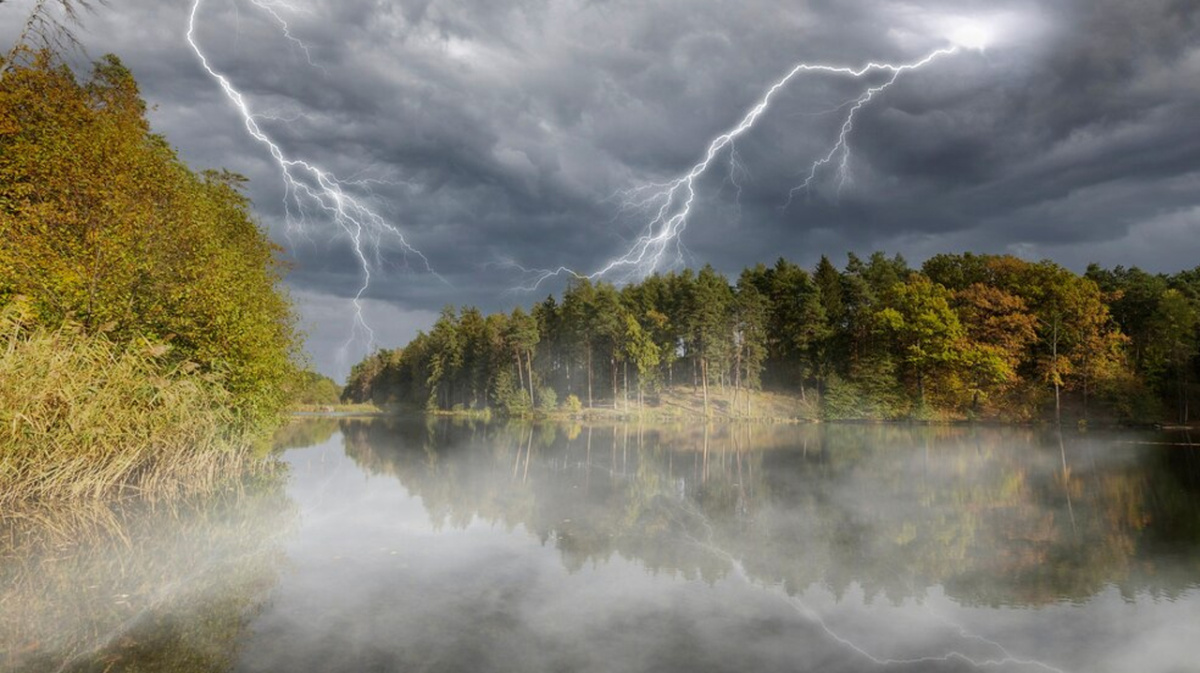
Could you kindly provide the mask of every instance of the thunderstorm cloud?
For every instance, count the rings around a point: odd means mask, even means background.
[[[726,161],[705,176],[683,243],[690,262],[730,272],[783,255],[810,266],[823,253],[841,263],[846,252],[899,251],[916,263],[937,252],[969,250],[1052,258],[1080,271],[1090,261],[1168,271],[1200,265],[1200,0],[807,0],[449,0],[204,0],[195,33],[213,66],[227,74],[286,152],[362,182],[361,194],[425,254],[443,282],[395,247],[385,249],[365,305],[383,346],[400,345],[448,303],[503,310],[560,289],[561,279],[540,287],[537,295],[505,292],[526,280],[515,268],[569,267],[590,273],[625,252],[646,223],[613,198],[624,188],[676,178],[699,160],[712,137],[736,123],[771,84],[800,61],[859,67],[869,61],[907,62],[944,46],[963,22],[984,26],[990,39],[984,51],[965,50],[902,78],[857,116],[848,182],[841,190],[828,178],[784,207],[788,194],[835,138],[841,117],[829,111],[860,94],[862,82],[818,74],[796,78],[737,147],[744,171],[731,180]],[[285,248],[294,267],[288,281],[304,315],[318,368],[339,377],[362,352],[337,353],[352,314],[346,300],[362,285],[358,261],[337,228],[312,217],[308,237],[285,238],[282,181],[266,150],[248,136],[240,118],[184,41],[190,1],[115,0],[87,18],[81,37],[91,56],[116,52],[135,74],[152,109],[151,122],[194,167],[223,167],[245,174],[258,216]],[[10,42],[31,1],[9,0],[0,5],[0,37]],[[263,5],[277,12],[308,51],[289,41]]]

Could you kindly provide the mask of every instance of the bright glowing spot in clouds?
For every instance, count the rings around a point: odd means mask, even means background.
[[[954,44],[964,48],[982,51],[994,41],[994,27],[975,21],[961,20],[955,22],[950,29],[947,37]]]

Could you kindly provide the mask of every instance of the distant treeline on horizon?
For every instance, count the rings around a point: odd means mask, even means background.
[[[399,349],[377,351],[353,367],[342,396],[345,400],[445,410],[490,409],[510,416],[567,406],[623,408],[652,404],[663,387],[694,386],[707,403],[714,386],[737,398],[742,391],[764,389],[800,395],[809,416],[830,419],[986,419],[1091,418],[1116,421],[1188,421],[1200,360],[1200,267],[1170,275],[1093,265],[1081,276],[1051,261],[1031,262],[1010,256],[941,253],[914,270],[900,257],[876,253],[864,260],[853,254],[841,271],[824,256],[812,272],[784,259],[743,270],[735,284],[709,266],[653,276],[623,287],[574,279],[562,294],[508,314],[483,315],[478,309],[445,307],[433,328]]]

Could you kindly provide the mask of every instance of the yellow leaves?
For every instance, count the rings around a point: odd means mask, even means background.
[[[30,295],[42,321],[52,325],[73,311],[88,330],[125,341],[141,335],[177,335],[170,353],[164,345],[151,347],[150,357],[173,357],[209,372],[221,369],[243,408],[267,410],[280,407],[276,390],[291,373],[291,355],[297,348],[290,305],[280,288],[281,268],[275,256],[278,250],[250,218],[248,200],[236,190],[243,178],[227,172],[200,177],[184,166],[161,137],[150,134],[133,77],[115,58],[107,58],[97,65],[91,81],[81,85],[65,70],[44,59],[8,71],[0,81],[0,275],[0,298],[18,291]]]

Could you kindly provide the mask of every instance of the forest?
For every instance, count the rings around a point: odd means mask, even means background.
[[[560,297],[550,296],[529,308],[485,316],[475,308],[446,307],[433,327],[402,348],[378,350],[353,368],[342,396],[345,400],[432,410],[490,410],[513,417],[551,411],[607,408],[626,413],[655,407],[664,391],[688,387],[701,397],[704,416],[716,414],[710,400],[718,390],[730,401],[721,414],[754,418],[752,391],[769,390],[796,396],[798,417],[813,420],[1088,420],[1118,422],[1189,422],[1199,358],[1197,332],[1200,321],[1200,268],[1169,275],[1091,265],[1082,276],[1051,261],[1031,262],[1007,255],[940,254],[914,269],[901,257],[875,253],[864,259],[852,254],[841,270],[824,256],[812,272],[784,259],[743,270],[734,283],[711,267],[660,274],[621,287],[582,278],[572,280]]]

